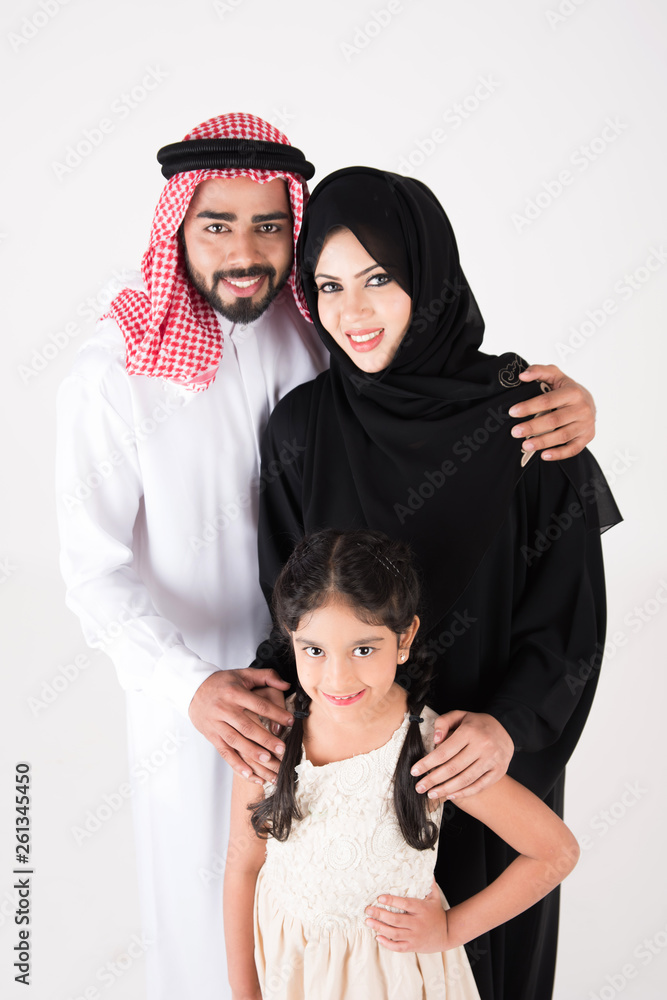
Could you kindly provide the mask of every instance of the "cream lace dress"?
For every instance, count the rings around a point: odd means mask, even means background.
[[[304,820],[294,822],[288,840],[282,843],[269,838],[265,863],[259,873],[255,898],[255,958],[264,1000],[436,1000],[480,1000],[465,951],[461,947],[442,953],[395,953],[377,944],[374,931],[365,924],[365,910],[381,893],[423,898],[431,891],[436,850],[416,851],[404,841],[393,808],[392,776],[409,725],[408,716],[386,744],[366,754],[316,767],[303,754],[298,771],[297,798]],[[421,729],[427,751],[433,748],[434,711],[424,708]],[[431,815],[439,824],[442,808]],[[264,789],[269,795],[274,787],[267,784]]]

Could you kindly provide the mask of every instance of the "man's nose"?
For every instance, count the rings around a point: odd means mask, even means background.
[[[260,262],[260,257],[255,238],[253,233],[239,232],[233,232],[228,239],[226,247],[227,254],[225,263],[227,268],[247,268]]]

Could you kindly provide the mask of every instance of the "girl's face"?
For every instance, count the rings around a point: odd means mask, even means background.
[[[304,617],[292,637],[299,681],[314,705],[336,723],[345,724],[368,718],[368,712],[382,711],[382,703],[393,687],[398,665],[406,662],[411,644],[419,626],[419,619],[415,617],[409,629],[399,637],[386,626],[370,625],[359,618],[349,604],[337,599]]]
[[[391,362],[409,326],[411,315],[411,299],[396,282],[367,252],[349,229],[334,232],[326,241],[319,258],[314,276],[318,291],[318,314],[323,326],[360,369],[369,373],[379,372]]]

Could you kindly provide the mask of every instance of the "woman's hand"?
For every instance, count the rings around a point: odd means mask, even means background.
[[[366,924],[376,931],[378,943],[389,950],[400,952],[415,952],[426,953],[441,952],[457,946],[457,942],[451,942],[448,935],[447,912],[443,908],[437,885],[434,880],[431,891],[425,899],[386,895],[378,896],[378,902],[400,909],[405,912],[395,913],[376,906],[369,906],[366,910]]]
[[[512,436],[522,438],[532,438],[523,442],[523,450],[529,454],[541,449],[541,458],[545,460],[561,460],[578,454],[595,436],[595,405],[592,395],[582,386],[567,376],[556,366],[532,365],[518,376],[524,382],[536,380],[548,384],[552,391],[546,395],[540,394],[534,398],[515,405],[509,411],[511,416],[522,418],[534,416],[535,418],[512,428]],[[545,413],[545,405],[550,409]]]
[[[416,785],[417,792],[428,792],[430,798],[454,799],[472,795],[498,781],[506,772],[514,752],[514,743],[504,728],[492,715],[455,710],[439,717],[435,723],[435,742],[442,741],[434,750],[415,764],[410,772],[415,776],[424,776]]]

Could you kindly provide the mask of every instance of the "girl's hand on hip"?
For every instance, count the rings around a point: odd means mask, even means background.
[[[426,793],[433,799],[456,799],[472,795],[498,781],[506,772],[514,752],[514,744],[504,727],[492,715],[455,710],[439,717],[435,723],[436,743],[440,732],[442,742],[431,752],[413,766],[411,773],[421,778],[416,785],[417,792]]]
[[[395,913],[378,906],[371,906],[366,909],[366,924],[376,931],[378,943],[389,950],[400,952],[414,952],[427,953],[442,952],[457,945],[448,940],[447,913],[443,908],[437,885],[434,880],[431,891],[425,899],[386,895],[378,896],[378,902],[400,909],[404,912]]]

